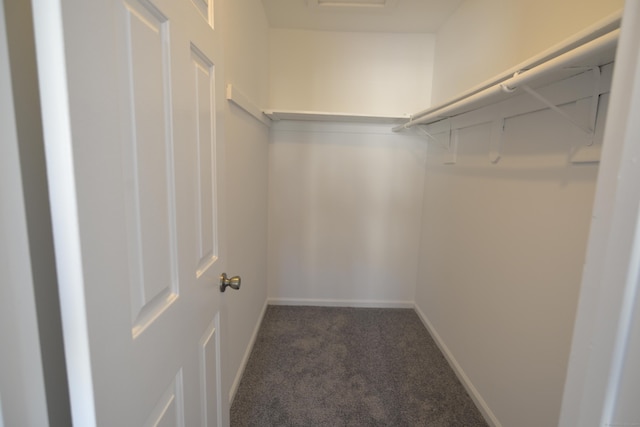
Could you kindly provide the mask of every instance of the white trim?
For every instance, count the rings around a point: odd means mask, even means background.
[[[426,316],[417,305],[414,305],[414,309],[423,323],[425,327],[436,343],[442,353],[445,357],[458,378],[465,388],[489,425],[493,427],[501,427],[501,424],[491,410],[489,406],[475,387],[470,379],[466,374],[431,323]]]
[[[268,298],[267,303],[271,305],[313,306],[338,307],[372,308],[414,308],[415,305],[413,301],[393,301],[371,300],[347,300],[331,299],[279,298]]]
[[[248,345],[246,349],[240,365],[230,389],[229,396],[229,406],[231,406],[237,392],[238,388],[246,367],[248,360],[252,351],[267,308],[269,304],[266,299],[262,309],[257,322],[255,326]]]

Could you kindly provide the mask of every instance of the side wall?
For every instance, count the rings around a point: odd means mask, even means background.
[[[563,1],[549,0],[532,1],[528,0],[475,0],[464,2],[439,30],[436,44],[432,104],[436,105],[489,79],[501,72],[512,67],[559,42],[608,15],[620,10],[624,0],[567,0]]]
[[[43,372],[49,423],[53,425],[70,425],[71,417],[58,290],[45,162],[40,106],[40,98],[31,1],[19,2],[4,2],[2,27],[3,59],[2,76],[3,84],[11,84],[12,89],[2,95],[3,101],[13,105],[8,108],[2,107],[3,121],[9,120],[1,126],[9,134],[3,135],[2,144],[7,144],[7,161],[18,161],[20,165],[4,163],[1,169],[8,174],[21,170],[21,177],[2,177],[7,190],[22,192],[18,203],[5,207],[9,217],[1,218],[10,229],[1,233],[5,250],[10,250],[12,241],[16,246],[15,253],[2,253],[4,274],[1,287],[7,287],[7,300],[16,304],[12,307],[5,306],[9,317],[15,309],[19,315],[7,323],[16,336],[0,341],[13,357],[31,345],[30,317],[31,311],[29,295],[33,291],[39,342],[37,353],[21,354],[22,359],[9,374],[11,379],[6,397],[21,387],[12,381],[34,379]],[[9,416],[29,407],[30,398],[27,394],[17,401],[7,400],[5,409]],[[32,372],[22,372],[18,369],[37,359],[42,366]],[[21,225],[25,220],[28,253],[22,252]],[[14,158],[11,149],[13,130],[17,139],[18,158]],[[31,422],[39,416],[38,393],[34,392],[34,413]],[[23,424],[14,417],[14,422],[8,421],[9,425],[28,425],[26,417]],[[18,323],[24,305],[24,326]],[[25,333],[22,344],[19,332]],[[4,205],[8,201],[0,197]],[[16,226],[10,227],[13,220]]]
[[[4,7],[0,6],[0,141],[0,236],[0,343],[0,361],[0,426],[18,425],[27,427],[50,426],[45,389],[45,381],[37,317],[36,300],[30,252],[28,230],[19,152],[19,144],[9,63],[9,54]]]
[[[231,400],[235,392],[267,298],[267,182],[268,140],[269,128],[231,103],[227,102],[225,116],[225,150],[227,221],[228,274],[242,276],[242,286],[240,291],[229,291],[222,295],[227,310],[225,353],[225,389]],[[226,81],[241,91],[257,106],[266,106],[268,95],[268,32],[266,19],[261,3],[250,0],[231,0],[225,2],[224,63]]]
[[[274,302],[366,306],[412,306],[415,289],[419,235],[425,148],[424,140],[409,133],[393,134],[390,125],[372,125],[282,121],[273,125],[269,153],[269,296]]]
[[[356,33],[271,29],[270,34],[270,109],[356,113],[376,115],[394,115],[409,114],[426,107],[430,100],[435,36],[429,34]]]
[[[598,169],[597,163],[575,164],[570,162],[571,153],[589,140],[584,133],[549,109],[543,109],[525,94],[504,103],[457,117],[458,150],[455,164],[442,164],[452,156],[433,142],[429,146],[425,180],[420,262],[416,299],[417,310],[487,418],[495,425],[528,427],[557,425],[567,367]],[[515,116],[505,119],[500,161],[492,163],[489,156],[492,145],[492,121],[505,112]],[[588,95],[591,82],[589,74],[571,80],[585,79],[578,85],[561,82],[543,92],[549,98],[564,96],[571,86]],[[596,141],[601,140],[608,95],[601,95]],[[570,114],[581,117],[585,100],[563,106]],[[534,103],[531,112],[516,112],[518,105]],[[608,66],[607,80],[612,73]],[[497,115],[491,118],[492,107]]]

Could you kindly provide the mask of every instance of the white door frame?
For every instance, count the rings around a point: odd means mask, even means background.
[[[560,426],[589,426],[640,425],[640,410],[637,401],[640,391],[640,356],[638,349],[637,325],[640,309],[638,301],[640,269],[640,142],[640,2],[627,0],[623,16],[621,35],[618,47],[609,109],[606,126],[591,227],[561,413]]]

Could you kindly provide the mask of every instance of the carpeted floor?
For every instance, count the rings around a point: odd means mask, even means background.
[[[279,306],[268,306],[264,319],[231,409],[231,426],[443,426],[486,426],[486,423],[414,311],[407,309],[385,309]]]

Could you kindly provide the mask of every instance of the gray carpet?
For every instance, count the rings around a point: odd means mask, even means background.
[[[231,426],[447,426],[486,426],[486,423],[414,311],[407,309],[382,309],[315,307],[268,306],[264,319],[231,409]]]

